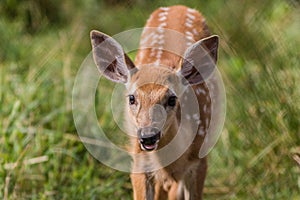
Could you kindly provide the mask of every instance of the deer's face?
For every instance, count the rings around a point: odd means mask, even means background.
[[[174,128],[176,122],[175,118],[178,117],[179,109],[178,97],[181,86],[189,84],[199,84],[214,71],[217,58],[218,36],[211,36],[195,43],[186,50],[176,72],[167,67],[151,66],[141,66],[136,68],[134,64],[126,54],[119,43],[109,36],[97,31],[91,31],[91,38],[94,60],[100,71],[105,77],[112,81],[125,84],[128,91],[128,111],[131,119],[129,119],[134,128],[135,133],[141,145],[141,149],[151,151],[157,149],[160,138],[162,140],[167,129],[171,126]]]
[[[159,140],[164,137],[167,130],[176,120],[176,115],[179,105],[176,85],[177,79],[175,73],[166,68],[162,68],[155,66],[153,67],[149,66],[147,67],[141,67],[132,77],[128,86],[127,103],[130,120],[135,129],[136,134],[142,150],[151,151],[157,148],[159,144]]]

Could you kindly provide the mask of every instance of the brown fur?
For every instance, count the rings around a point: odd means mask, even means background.
[[[166,8],[158,8],[149,18],[142,34],[139,49],[134,64],[115,40],[107,35],[97,31],[91,31],[91,37],[94,60],[100,71],[105,77],[112,81],[125,84],[128,91],[129,101],[126,107],[126,121],[128,133],[132,136],[130,150],[133,160],[131,177],[135,200],[166,200],[179,200],[186,199],[195,200],[202,199],[202,194],[207,166],[207,157],[199,158],[199,152],[209,128],[212,109],[211,95],[205,80],[215,66],[217,59],[218,37],[210,35],[202,15],[195,10],[182,6],[173,6]],[[194,97],[189,94],[196,95],[197,102],[192,103]],[[186,86],[190,84],[194,86]]]
[[[167,26],[166,28],[183,33],[186,31],[192,32],[195,28],[198,34],[194,34],[193,37],[194,41],[197,41],[210,35],[204,19],[202,15],[198,12],[193,13],[195,19],[192,27],[188,27],[184,26],[186,18],[187,7],[179,5],[169,7],[168,16],[166,20]],[[179,55],[182,55],[186,49],[186,46],[181,46],[177,53],[177,55],[173,53],[164,50],[162,55],[163,61],[162,59],[162,64],[169,67],[176,68],[181,58]],[[151,53],[151,49],[139,49],[135,61],[136,66],[138,66],[153,62],[150,55]],[[161,9],[158,9],[152,13],[150,17],[145,26],[146,27],[158,27],[159,25],[158,15],[162,12]],[[180,43],[177,38],[172,38],[177,36],[166,35],[167,40],[165,46],[169,46],[171,49],[176,49]],[[141,59],[141,53],[145,54],[145,59]],[[147,33],[144,33],[141,37],[142,40],[146,35]],[[168,49],[167,47],[163,49]],[[174,48],[174,44],[176,47]]]
[[[180,182],[184,182],[195,191],[189,199],[201,199],[205,176],[207,167],[206,158],[199,159],[198,153],[203,142],[204,137],[197,134],[192,144],[180,158],[168,166],[157,171],[150,173],[153,177],[155,186],[155,200],[162,200],[167,198],[171,200],[180,199],[184,199],[184,192],[178,191]],[[146,67],[141,67],[139,72],[132,77],[132,82],[136,84],[136,93],[142,105],[147,105],[136,115],[130,112],[130,119],[135,120],[138,126],[149,125],[150,119],[141,116],[149,116],[147,113],[150,107],[158,103],[163,96],[167,89],[160,85],[166,85],[167,77],[171,75],[172,71],[168,70],[158,70],[154,67],[148,66]],[[174,6],[169,9],[167,21],[167,28],[175,30],[183,33],[186,31],[193,31],[190,29],[195,28],[199,34],[194,36],[195,41],[205,37],[209,36],[208,30],[200,13],[194,12],[195,20],[192,28],[185,27],[184,24],[187,8],[183,6]],[[146,189],[145,185],[146,179],[145,174],[137,174],[133,173],[131,176],[134,192],[134,199],[137,200],[145,199]],[[199,94],[197,97],[199,102],[200,120],[204,122],[206,118],[210,119],[210,113],[204,113],[203,106],[205,103],[210,109],[210,101],[208,87],[203,83],[192,87],[196,90],[200,86],[207,94]],[[174,113],[172,121],[169,127],[159,143],[159,149],[168,144],[173,138],[177,132],[180,121],[180,116]],[[181,57],[175,54],[163,50],[161,62],[162,64],[174,69],[179,65]],[[135,62],[136,66],[142,66],[149,63],[155,62],[150,59],[151,49],[143,49],[138,52]],[[145,27],[156,27],[159,25],[158,20],[158,14],[162,11],[159,9],[154,11],[147,23]],[[133,137],[132,143],[134,144],[131,150],[135,153],[147,153],[141,151],[139,141]],[[133,168],[138,163],[145,162],[149,162],[148,160],[138,159],[134,159]],[[168,45],[174,45],[174,41],[170,36],[166,42]],[[151,162],[159,162],[152,159],[159,159],[152,156]],[[143,93],[149,94],[150,90],[152,95],[143,96]],[[140,59],[143,52],[146,59]],[[181,52],[185,51],[187,47],[182,47]],[[207,125],[203,125],[204,130],[207,130]],[[175,110],[180,110],[179,104]],[[150,82],[154,84],[143,85]]]

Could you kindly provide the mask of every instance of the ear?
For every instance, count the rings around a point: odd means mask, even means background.
[[[107,78],[115,82],[126,83],[129,79],[130,74],[130,70],[135,68],[134,64],[128,56],[124,52],[120,44],[111,37],[103,33],[93,30],[90,34],[91,41],[94,61],[101,73]]]
[[[218,54],[218,44],[219,38],[216,34],[212,36],[208,37],[198,41],[187,49],[184,56],[181,68],[179,72],[185,79],[183,82],[184,85],[189,84],[193,85],[198,84],[202,82],[210,76],[214,70],[216,66]]]

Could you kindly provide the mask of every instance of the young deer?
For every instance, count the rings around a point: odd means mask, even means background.
[[[211,94],[205,81],[214,70],[217,60],[218,36],[211,36],[204,19],[200,13],[184,6],[161,7],[153,12],[147,22],[141,37],[140,45],[134,64],[128,57],[118,42],[103,33],[96,31],[91,31],[91,38],[94,60],[101,73],[107,78],[112,81],[125,84],[128,95],[128,101],[126,108],[128,132],[132,135],[130,148],[133,158],[132,172],[131,177],[135,200],[194,199],[202,199],[202,194],[207,167],[207,157],[199,157],[199,152],[211,122]]]

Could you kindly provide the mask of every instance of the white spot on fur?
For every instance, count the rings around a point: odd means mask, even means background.
[[[146,36],[141,39],[140,46],[142,46],[147,43],[150,38],[153,39],[154,36],[155,38],[156,34],[155,32],[150,32],[152,33],[146,34]]]
[[[160,60],[158,58],[154,63],[154,65],[160,65]]]
[[[162,40],[164,37],[163,33],[162,35],[158,35],[158,40]]]
[[[157,31],[159,34],[163,34],[164,33],[164,29],[161,27],[159,27],[158,26]]]
[[[187,14],[188,15],[186,16],[192,20],[196,19],[194,18],[196,17],[192,14],[188,12]]]
[[[159,40],[157,43],[161,45],[165,43],[164,42],[163,40]]]
[[[198,120],[199,118],[199,114],[193,114],[193,119]]]
[[[159,21],[163,21],[167,19],[166,15],[164,15],[157,20]]]
[[[162,53],[159,54],[159,52],[156,57],[156,58],[160,60],[161,56]]]
[[[192,41],[194,40],[193,36],[188,35],[185,37],[189,40],[193,40]]]
[[[205,96],[206,92],[204,89],[203,89],[199,87],[196,89],[196,93],[197,95],[204,94]]]
[[[193,24],[193,20],[189,18],[187,18],[186,21],[188,23]]]
[[[198,133],[200,136],[204,136],[205,133],[204,128],[203,126],[200,126],[198,132]]]
[[[165,11],[167,11],[171,8],[167,7],[160,7],[160,10]]]
[[[186,119],[189,120],[191,119],[191,116],[188,114],[186,114]]]
[[[193,34],[189,31],[185,31],[185,34],[188,36],[193,36]]]
[[[206,101],[210,101],[210,96],[208,94],[206,97]]]
[[[186,44],[188,47],[192,45],[194,43],[192,42],[187,42]]]
[[[186,26],[190,28],[194,26],[190,23],[186,22],[185,25]]]
[[[166,27],[167,23],[165,22],[161,23],[158,27],[162,27],[160,28]]]
[[[206,127],[208,127],[209,123],[209,119],[207,118],[206,117],[205,122]]]
[[[198,12],[194,9],[190,8],[189,8],[188,7],[187,12],[192,13]]]
[[[207,105],[206,103],[203,107],[204,114],[205,113],[207,113]]]
[[[161,12],[157,15],[160,17],[163,17],[168,15],[168,13],[166,12]]]
[[[199,33],[196,28],[193,28],[192,31],[194,35],[198,35]]]
[[[205,143],[208,143],[208,138],[207,136],[204,140]]]
[[[154,39],[153,41],[152,39],[152,42],[150,44],[151,47],[155,45],[157,42],[158,41]]]

